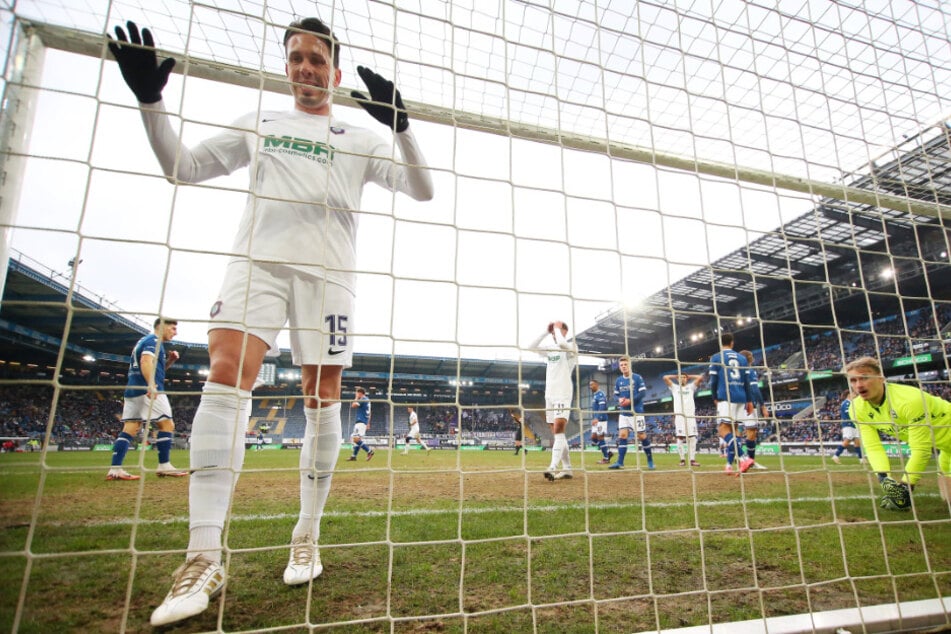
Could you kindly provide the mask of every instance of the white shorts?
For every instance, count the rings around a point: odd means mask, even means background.
[[[321,278],[308,276],[284,266],[256,264],[245,260],[229,263],[219,296],[210,311],[209,330],[223,328],[246,332],[264,341],[272,351],[276,349],[276,338],[285,325],[289,324],[292,355],[294,365],[328,365],[349,367],[352,363],[352,339],[354,294],[342,286],[327,282]]]
[[[748,430],[754,430],[758,429],[760,422],[755,416],[755,412],[754,415],[749,416],[745,418],[740,421],[743,426]]]
[[[552,399],[546,398],[546,422],[549,424],[553,424],[556,419],[570,419],[570,399]]]
[[[359,437],[361,438],[365,436],[367,428],[367,425],[364,423],[358,423],[360,422],[354,424],[352,435],[353,438]]]
[[[619,424],[618,426],[619,430],[626,429],[631,429],[638,433],[646,432],[646,420],[645,416],[637,415],[633,416],[619,415]]]
[[[171,406],[166,394],[158,394],[153,400],[144,394],[140,396],[125,398],[122,415],[120,422],[137,422],[171,420],[172,416]]]
[[[695,416],[686,417],[683,415],[678,414],[674,416],[675,430],[675,435],[680,437],[687,436],[697,436],[697,421]]]
[[[745,403],[734,403],[726,401],[717,401],[717,420],[718,424],[732,424],[734,425],[744,423],[748,416],[746,412]]]
[[[860,437],[859,432],[857,428],[852,426],[843,426],[841,429],[842,440],[854,440]]]
[[[411,425],[407,434],[408,437],[412,437],[414,438],[419,437],[420,433],[419,424]]]
[[[592,433],[602,437],[607,434],[607,421],[596,421],[592,426]]]

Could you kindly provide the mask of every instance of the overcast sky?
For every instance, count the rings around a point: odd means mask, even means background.
[[[597,315],[620,303],[633,304],[813,207],[806,196],[741,186],[709,178],[609,158],[601,155],[415,121],[412,125],[435,178],[436,198],[422,204],[367,185],[359,224],[356,351],[423,355],[512,358],[553,318],[568,321],[576,331],[593,325]],[[126,310],[149,319],[159,311],[180,318],[180,340],[204,342],[207,311],[214,302],[246,196],[247,170],[197,186],[173,186],[160,177],[157,162],[148,146],[132,94],[127,90],[114,63],[48,50],[12,247],[58,272],[78,253],[82,263],[77,270],[77,282]],[[169,108],[190,120],[183,131],[189,145],[215,132],[214,124],[227,124],[250,110],[292,107],[291,97],[173,75],[164,94]],[[387,74],[385,55],[369,47],[394,47],[382,41],[379,32],[362,30],[356,14],[338,13],[336,30],[352,47],[343,48],[343,86],[360,87],[355,66],[365,63]],[[397,47],[405,99],[439,104],[448,96],[436,80],[434,84],[404,43]],[[563,58],[549,66],[535,48],[534,66],[519,70],[529,58],[516,55],[509,61],[512,87],[533,82],[569,84]],[[613,32],[580,28],[570,38],[597,37],[605,70],[632,54],[623,38],[606,43]],[[594,106],[616,110],[614,92],[586,82],[587,68],[574,69],[569,87],[561,89],[573,95],[586,86]],[[677,100],[657,90],[657,102],[626,92],[632,109],[649,109],[652,121],[676,116],[666,112]],[[388,134],[363,111],[334,106],[335,117]],[[483,64],[492,73],[494,49],[452,65]],[[611,128],[634,134],[641,120],[601,120]],[[516,35],[542,42],[547,27],[534,28],[529,20]],[[157,31],[160,45],[182,50],[164,22]],[[583,105],[572,111],[572,126],[581,125],[597,109]],[[532,117],[529,98],[501,103],[519,107],[519,115]],[[116,2],[112,15],[135,18],[138,10]],[[190,51],[197,41],[215,50],[216,37],[191,34]],[[717,87],[696,86],[704,70],[685,80],[698,95]],[[727,154],[755,149],[755,132]],[[615,29],[631,27],[621,14],[605,14]],[[426,3],[462,19],[457,4]],[[719,121],[714,107],[709,117],[692,120],[698,129]],[[658,52],[650,72],[672,73]],[[103,29],[95,11],[63,20],[91,20]],[[292,2],[268,3],[277,19]],[[924,119],[940,107],[940,101],[915,114]],[[509,13],[531,3],[502,2]],[[670,146],[677,147],[683,135],[669,135]],[[490,111],[496,106],[490,94],[482,105]],[[646,65],[647,47],[634,57]],[[479,42],[469,42],[470,52],[482,52]],[[664,16],[656,16],[651,28],[663,26]],[[552,115],[542,104],[537,118]],[[268,70],[278,62],[265,55]],[[612,82],[611,72],[601,79],[605,86]],[[40,3],[24,2],[27,11]]]

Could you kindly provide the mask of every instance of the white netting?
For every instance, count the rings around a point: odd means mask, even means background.
[[[349,99],[358,63],[373,67],[400,87],[436,181],[436,199],[419,204],[372,192],[362,201],[358,300],[360,369],[345,377],[345,398],[367,381],[386,430],[379,442],[403,442],[407,402],[420,402],[428,436],[442,444],[509,448],[510,408],[524,408],[536,426],[526,440],[550,441],[543,420],[544,371],[525,345],[552,317],[568,318],[585,349],[569,435],[584,444],[591,397],[586,380],[596,376],[611,399],[618,355],[630,353],[651,384],[650,415],[666,426],[669,406],[659,375],[679,369],[704,372],[710,352],[701,342],[735,325],[769,377],[767,397],[804,415],[775,423],[776,442],[761,449],[770,474],[725,481],[713,438],[705,438],[702,470],[683,470],[658,433],[654,473],[632,443],[627,472],[609,473],[591,451],[574,454],[575,476],[569,483],[544,480],[549,452],[459,451],[339,463],[322,536],[325,573],[310,590],[290,591],[280,583],[296,501],[296,460],[250,454],[228,527],[229,587],[193,627],[246,632],[315,627],[348,631],[637,631],[691,626],[712,631],[827,631],[838,626],[890,629],[947,622],[948,507],[933,487],[942,477],[929,469],[910,515],[888,516],[874,506],[877,484],[852,458],[841,470],[823,456],[838,445],[832,393],[843,387],[834,375],[851,356],[871,352],[947,397],[949,127],[950,17],[943,3],[553,1],[137,2],[33,1],[2,4],[5,73],[3,217],[28,272],[58,291],[36,296],[7,294],[3,308],[27,310],[19,321],[1,320],[7,340],[57,352],[47,370],[4,363],[6,403],[29,402],[51,449],[118,393],[122,382],[101,387],[77,359],[107,347],[108,335],[84,330],[82,320],[128,312],[133,328],[160,311],[178,316],[187,340],[199,343],[248,185],[245,174],[195,187],[171,185],[157,173],[134,103],[105,47],[105,35],[128,19],[151,29],[160,48],[181,60],[165,96],[190,143],[208,136],[246,111],[289,107],[281,38],[289,20],[315,14],[328,21],[344,44],[335,111],[376,127]],[[24,631],[62,629],[143,631],[184,549],[186,493],[152,479],[153,457],[141,451],[127,464],[147,476],[118,495],[100,482],[105,461],[49,452],[21,463],[0,461],[12,484],[3,503],[12,535],[0,548],[5,579],[0,624]],[[299,442],[303,403],[292,388],[257,393],[250,423]],[[47,46],[45,66],[24,51],[24,32]],[[199,381],[197,365],[174,389],[193,394]],[[180,424],[189,421],[195,398],[174,403]],[[114,380],[121,353],[98,355],[113,366],[99,381]],[[94,303],[63,304],[69,289]]]

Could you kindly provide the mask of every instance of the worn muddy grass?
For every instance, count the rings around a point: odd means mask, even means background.
[[[875,480],[857,465],[832,466],[817,458],[761,459],[771,470],[737,478],[724,475],[715,456],[701,456],[702,469],[682,470],[673,456],[657,456],[657,471],[607,471],[592,454],[576,455],[574,479],[550,482],[541,477],[549,457],[546,453],[470,452],[397,453],[381,451],[371,463],[339,461],[321,537],[324,572],[311,586],[288,588],[280,581],[297,507],[297,453],[292,451],[249,452],[237,489],[227,534],[229,578],[225,593],[205,613],[165,630],[176,632],[263,630],[353,632],[625,632],[716,623],[947,596],[951,591],[951,514],[928,476],[916,492],[914,513],[896,514],[877,509]],[[138,482],[105,482],[107,455],[98,452],[0,455],[0,629],[27,632],[72,631],[151,631],[148,615],[164,596],[187,543],[187,479],[156,479],[153,454],[130,456],[130,471],[144,474]],[[185,468],[188,454],[179,453],[172,462]]]

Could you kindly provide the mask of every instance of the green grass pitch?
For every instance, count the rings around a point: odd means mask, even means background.
[[[876,478],[849,456],[840,467],[821,457],[769,457],[761,459],[770,470],[737,477],[724,475],[719,457],[701,454],[702,469],[679,468],[676,455],[657,456],[657,471],[639,471],[632,451],[624,471],[616,472],[595,464],[599,454],[573,452],[574,479],[549,483],[541,475],[549,460],[548,452],[455,451],[378,451],[374,460],[339,461],[320,537],[324,572],[310,587],[286,588],[280,580],[298,507],[297,451],[248,451],[226,534],[229,580],[224,593],[204,614],[167,629],[176,632],[263,630],[365,632],[632,632],[933,598],[951,593],[951,522],[948,503],[939,498],[933,473],[917,488],[911,514],[879,511]],[[129,453],[126,468],[145,477],[136,482],[106,482],[108,453],[1,454],[0,630],[26,632],[149,632],[148,615],[164,596],[187,543],[187,479],[157,479],[154,453]],[[177,451],[171,461],[186,468],[188,453]]]

